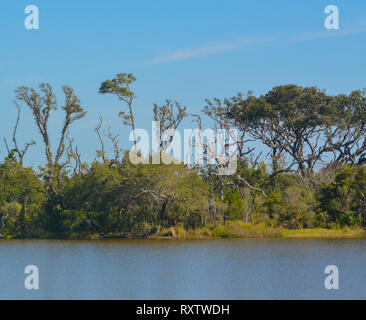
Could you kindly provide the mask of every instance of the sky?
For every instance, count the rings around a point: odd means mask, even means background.
[[[235,0],[222,1],[216,0],[185,1],[145,0],[128,1],[118,0],[90,1],[52,0],[2,0],[0,7],[0,37],[1,41],[0,60],[0,159],[5,157],[7,152],[2,141],[4,136],[10,141],[16,117],[16,110],[13,103],[15,89],[21,85],[36,87],[42,82],[48,82],[54,87],[60,106],[64,105],[61,86],[66,85],[73,87],[87,113],[86,117],[75,123],[71,131],[84,161],[92,161],[99,146],[94,129],[98,121],[99,112],[103,115],[105,130],[110,126],[112,131],[120,136],[121,148],[132,148],[132,143],[128,139],[130,129],[123,126],[118,114],[120,110],[128,110],[113,95],[102,95],[98,93],[101,82],[123,72],[134,74],[137,80],[132,88],[136,95],[135,114],[137,128],[151,129],[153,103],[161,104],[167,99],[176,100],[187,107],[189,113],[198,113],[205,105],[205,99],[232,97],[238,93],[251,90],[256,94],[263,94],[275,86],[289,83],[304,86],[317,86],[330,94],[347,93],[357,89],[366,88],[366,0],[318,0],[296,1],[291,0],[263,1]],[[43,146],[29,110],[23,107],[19,133],[20,145],[32,139],[37,140],[37,145],[31,148],[24,161],[29,165],[37,165],[44,161]],[[27,15],[24,11],[27,5],[36,5],[39,10],[39,30],[27,30],[24,25]],[[339,30],[329,30],[325,28],[324,21],[328,15],[324,11],[328,5],[336,5],[339,10]],[[56,111],[50,122],[50,135],[55,148],[63,119],[61,111]],[[186,119],[182,128],[193,128],[192,119]]]

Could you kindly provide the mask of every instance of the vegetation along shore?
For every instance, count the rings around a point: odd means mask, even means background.
[[[160,123],[159,154],[169,158],[172,136],[165,138],[163,133],[170,129],[177,130],[188,118],[197,128],[200,136],[206,127],[229,133],[233,127],[239,132],[236,140],[237,164],[235,172],[229,175],[218,174],[228,165],[228,157],[212,157],[213,161],[195,162],[189,165],[182,163],[152,163],[151,158],[138,164],[132,163],[128,151],[121,148],[116,134],[105,131],[102,116],[96,121],[95,136],[100,146],[91,162],[84,161],[81,156],[82,145],[78,147],[70,133],[70,128],[86,115],[87,107],[83,106],[72,88],[64,86],[62,104],[57,103],[53,87],[43,82],[38,88],[18,87],[15,91],[15,106],[18,112],[11,138],[5,138],[2,150],[7,155],[0,164],[0,234],[5,238],[63,238],[78,239],[123,238],[237,238],[255,237],[292,238],[365,238],[366,214],[366,90],[355,90],[348,94],[329,95],[315,87],[302,87],[292,84],[275,87],[263,95],[255,96],[250,92],[223,99],[207,100],[200,114],[190,114],[188,108],[170,100],[161,105],[153,105],[151,119]],[[101,83],[100,93],[114,95],[121,103],[120,117],[135,133],[139,121],[134,117],[135,95],[132,88],[135,79],[133,75],[123,73]],[[24,143],[18,141],[18,131],[23,107],[32,112],[34,120],[34,138]],[[58,142],[52,145],[48,129],[54,112],[61,104],[64,115]],[[36,142],[44,146],[44,163],[38,167],[26,166],[27,152]],[[195,147],[200,148],[205,160],[213,148],[206,139],[195,139]],[[230,156],[230,142],[222,141],[221,149]],[[138,138],[134,135],[134,144],[138,150]],[[113,151],[110,155],[107,150],[112,146]]]

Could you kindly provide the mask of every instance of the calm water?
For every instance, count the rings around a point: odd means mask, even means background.
[[[341,299],[366,299],[366,240],[277,240],[249,239],[247,240],[222,240],[172,241],[168,240],[78,241],[0,241],[0,299]],[[337,265],[339,269],[339,290],[324,290],[324,268],[328,265]],[[26,265],[36,265],[39,269],[39,290],[26,290],[24,286],[24,270]]]

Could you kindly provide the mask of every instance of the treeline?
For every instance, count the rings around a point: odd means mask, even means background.
[[[329,95],[315,87],[304,87],[289,85],[275,87],[265,95],[255,96],[250,92],[229,99],[208,101],[200,114],[188,115],[187,108],[167,99],[166,104],[153,106],[153,120],[160,121],[160,130],[177,129],[185,117],[192,117],[200,130],[206,122],[212,124],[213,128],[228,131],[234,127],[240,132],[235,142],[238,150],[237,169],[234,175],[219,175],[219,169],[228,165],[230,143],[228,139],[223,140],[221,147],[228,157],[213,157],[214,161],[190,165],[178,164],[131,164],[128,152],[120,148],[117,135],[103,129],[103,120],[101,116],[95,130],[95,137],[101,145],[92,164],[84,162],[73,139],[69,134],[70,127],[86,114],[72,88],[64,86],[64,120],[58,143],[53,147],[49,137],[49,119],[58,106],[52,87],[42,83],[38,89],[23,87],[16,88],[15,104],[18,111],[11,142],[4,139],[7,156],[0,165],[0,234],[29,237],[59,237],[97,235],[146,236],[160,233],[174,227],[190,229],[222,225],[232,221],[292,229],[315,228],[365,228],[366,221],[366,91],[357,90],[349,94]],[[45,163],[37,169],[23,165],[28,149],[36,143],[32,140],[20,148],[17,138],[22,106],[30,109],[44,146]],[[134,104],[135,96],[130,86],[136,79],[130,74],[118,74],[115,78],[101,83],[100,94],[114,94],[127,108],[119,114],[125,124],[135,130]],[[173,137],[160,140],[160,150],[165,156]],[[201,148],[207,156],[212,148],[206,140],[195,146]],[[112,156],[106,152],[107,144],[112,144],[114,152]]]

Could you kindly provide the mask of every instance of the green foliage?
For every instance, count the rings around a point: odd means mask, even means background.
[[[134,130],[134,118],[132,110],[132,103],[135,96],[133,92],[130,88],[130,85],[134,83],[136,79],[132,74],[118,73],[114,79],[103,81],[100,87],[99,93],[104,94],[113,94],[117,96],[119,100],[125,103],[129,106],[129,113],[127,114],[123,111],[119,112],[119,116],[123,119],[125,125],[132,126]]]
[[[234,190],[229,192],[225,195],[224,201],[228,204],[227,210],[229,214],[229,218],[233,220],[241,220],[245,219],[244,201],[243,198],[238,191]]]
[[[31,168],[24,168],[15,160],[7,157],[4,162],[0,166],[0,229],[10,233],[25,233],[38,231],[37,222],[45,200],[45,196],[42,192],[43,186]]]
[[[227,238],[239,237],[297,235],[293,230],[303,230],[298,234],[309,235],[305,229],[318,228],[355,228],[366,227],[366,133],[366,91],[354,91],[348,95],[330,96],[315,87],[302,87],[294,85],[279,86],[256,98],[251,92],[245,97],[239,95],[231,99],[208,101],[203,113],[213,121],[216,128],[226,129],[234,123],[241,132],[242,144],[246,134],[269,149],[273,166],[253,156],[252,150],[245,151],[246,145],[241,145],[236,174],[229,176],[218,175],[219,163],[192,168],[181,164],[131,164],[128,152],[123,156],[117,137],[108,132],[106,136],[113,144],[115,155],[113,160],[108,159],[101,132],[102,118],[96,129],[101,147],[97,152],[97,160],[89,164],[83,162],[68,133],[71,124],[86,115],[72,88],[64,86],[65,104],[62,108],[65,114],[60,141],[53,157],[48,131],[48,120],[51,112],[57,108],[56,99],[51,86],[47,84],[40,84],[40,93],[30,87],[19,87],[16,91],[17,101],[25,103],[30,109],[45,146],[46,163],[35,170],[23,166],[23,157],[32,141],[22,150],[17,149],[16,130],[19,120],[19,113],[13,136],[14,149],[8,148],[9,155],[0,165],[0,230],[2,234],[28,237],[92,237],[99,236],[146,237],[151,235],[166,236],[209,236]],[[134,129],[133,103],[135,96],[130,87],[136,80],[132,74],[121,73],[111,80],[101,83],[100,93],[115,95],[128,106],[128,113],[119,113],[124,121]],[[176,129],[189,112],[178,103],[167,100],[163,106],[154,105],[153,112],[154,119],[160,122],[160,130]],[[320,170],[317,165],[325,162],[325,154],[335,157]],[[160,141],[160,151],[164,151],[172,140]],[[202,125],[200,115],[195,115],[197,122]],[[327,230],[327,234],[338,235]]]
[[[320,185],[320,191],[318,195],[321,210],[327,212],[330,221],[338,223],[342,226],[348,226],[352,227],[361,226],[365,226],[366,206],[366,166],[356,166],[352,167],[345,164],[335,177],[334,181],[330,183]]]

